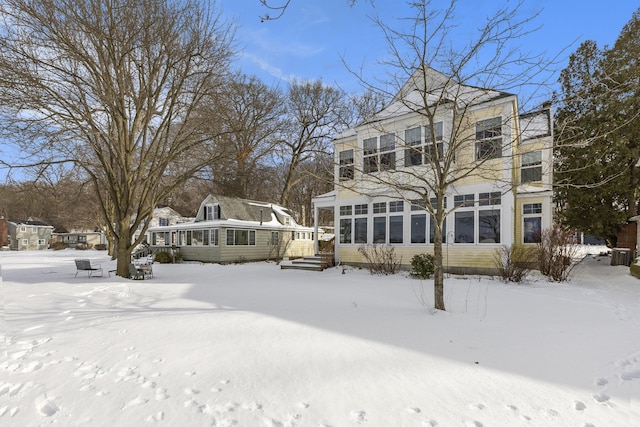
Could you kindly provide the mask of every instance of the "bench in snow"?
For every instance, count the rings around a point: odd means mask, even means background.
[[[100,264],[95,265],[91,265],[90,260],[86,259],[76,259],[75,262],[77,270],[75,276],[82,271],[86,271],[88,273],[88,277],[91,277],[99,271],[100,273],[100,277],[102,277],[102,269]]]

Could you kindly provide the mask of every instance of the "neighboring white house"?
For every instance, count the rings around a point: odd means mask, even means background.
[[[185,217],[181,215],[173,209],[167,206],[167,207],[156,208],[153,210],[152,217],[149,221],[149,228],[153,227],[174,225],[184,223],[188,223],[193,222],[193,218],[189,217]],[[142,231],[144,224],[141,224],[132,237],[132,242],[136,240]],[[151,242],[151,233],[147,230],[144,241],[148,243]]]
[[[30,218],[28,220],[20,221],[7,221],[8,231],[9,246],[11,250],[41,250],[48,249],[54,227]]]
[[[298,225],[289,210],[281,206],[269,203],[236,198],[209,195],[201,204],[194,222],[160,225],[148,228],[150,249],[155,252],[174,248],[180,251],[184,260],[225,263],[272,259],[287,257],[292,258],[302,257],[314,254],[314,236],[312,228]]]
[[[392,103],[370,120],[346,131],[334,138],[335,167],[334,190],[313,199],[316,228],[319,209],[333,209],[336,228],[335,259],[341,263],[362,264],[366,261],[358,250],[362,245],[391,244],[406,266],[414,254],[433,253],[434,229],[432,220],[423,200],[416,200],[409,188],[420,185],[419,179],[434,172],[428,157],[435,144],[441,159],[449,146],[448,138],[454,128],[465,141],[463,148],[454,153],[452,173],[465,173],[456,171],[457,164],[472,165],[482,159],[487,173],[462,175],[455,185],[446,189],[445,211],[448,211],[443,232],[444,267],[451,272],[494,273],[494,253],[503,245],[535,245],[542,229],[550,227],[553,222],[552,189],[552,115],[549,105],[529,114],[519,114],[516,95],[460,85],[450,90],[471,100],[465,107],[464,124],[453,123],[455,100],[439,104],[432,131],[424,115],[405,106],[407,97],[420,95],[413,83],[415,76],[405,86]],[[440,87],[438,81],[451,81],[435,70],[428,69],[425,75],[436,83],[426,87]],[[400,190],[384,183],[405,179]],[[436,144],[427,139],[435,133]],[[433,97],[442,100],[444,95],[440,94]]]

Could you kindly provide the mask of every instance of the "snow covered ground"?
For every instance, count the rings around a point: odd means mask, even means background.
[[[447,312],[434,312],[420,304],[421,297],[432,302],[432,283],[407,278],[405,274],[388,277],[371,276],[365,270],[333,268],[320,273],[280,269],[270,262],[223,266],[202,264],[154,265],[154,279],[136,282],[105,274],[114,263],[101,251],[1,252],[4,348],[0,368],[0,426],[209,426],[455,426],[598,426],[640,426],[640,281],[630,276],[627,267],[610,266],[608,257],[587,257],[575,271],[571,283],[553,284],[537,278],[524,285],[506,284],[488,277],[450,277],[445,280]],[[89,279],[83,272],[74,278],[76,257],[89,257],[104,267],[105,277]]]

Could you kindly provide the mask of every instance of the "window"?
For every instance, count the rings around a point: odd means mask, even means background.
[[[389,243],[403,243],[403,216],[389,216]]]
[[[340,206],[339,209],[340,216],[343,216],[352,215],[352,206],[350,205],[343,205],[345,206]]]
[[[271,234],[270,245],[275,246],[277,246],[279,242],[279,232],[277,231],[272,231]]]
[[[389,203],[389,212],[403,212],[404,201],[392,201],[390,202]]]
[[[439,161],[443,158],[444,154],[443,139],[443,122],[435,122],[433,132],[430,126],[425,126],[425,163],[438,160]],[[435,146],[434,144],[433,137],[435,137]]]
[[[405,130],[405,144],[407,148],[405,150],[405,166],[412,166],[421,165],[423,161],[422,145],[421,134],[421,128],[419,127],[409,129]]]
[[[500,116],[495,118],[478,121],[476,125],[476,160],[484,160],[502,157],[502,120]]]
[[[40,246],[45,245],[45,241],[46,243],[45,239],[38,239],[37,244]]]
[[[352,180],[354,177],[354,149],[342,151],[339,154],[339,180],[342,181]]]
[[[158,226],[169,226],[169,218],[158,218]]]
[[[77,241],[81,243],[86,243],[87,241],[87,236],[85,235],[78,235],[77,237]]]
[[[489,193],[480,193],[479,196],[479,206],[500,205],[501,203],[501,193],[499,192],[491,192]]]
[[[372,138],[364,139],[363,144],[363,169],[364,173],[370,173],[378,170],[377,142],[377,136]]]
[[[414,199],[416,200],[411,200],[411,211],[419,211],[426,210],[426,203],[424,199]]]
[[[467,194],[465,195],[455,195],[454,198],[454,206],[457,207],[473,207],[475,202],[475,195],[473,194]]]
[[[355,218],[354,223],[354,243],[359,244],[367,244],[367,218]]]
[[[198,246],[202,246],[203,244],[203,230],[192,230],[191,233],[191,245]]]
[[[368,138],[363,140],[363,165],[364,173],[369,173],[387,170],[391,169],[395,169],[395,134],[388,134],[380,136],[380,146],[378,147],[378,137]]]
[[[152,245],[161,246],[167,246],[170,244],[169,241],[169,233],[167,232],[155,232],[153,233],[152,234]]]
[[[479,243],[500,243],[500,210],[480,210],[478,215],[479,223]]]
[[[386,213],[386,202],[379,202],[377,203],[373,203],[373,212],[374,214],[379,213]]]
[[[352,244],[352,221],[349,217],[349,219],[340,219],[340,243],[345,244]]]
[[[210,244],[214,246],[218,246],[219,244],[219,230],[217,229],[211,229],[210,232]]]
[[[523,214],[527,215],[528,214],[541,214],[542,212],[542,204],[540,203],[532,203],[530,204],[523,204]]]
[[[202,242],[203,246],[209,246],[210,244],[210,230],[206,229],[204,230],[202,230]]]
[[[538,182],[542,181],[542,151],[531,151],[533,152],[523,153],[522,155],[521,178],[521,183],[534,182]]]
[[[219,205],[220,204],[214,204],[212,205],[206,205],[205,208],[205,220],[216,220],[221,218],[221,209]]]
[[[355,215],[366,215],[368,212],[368,205],[366,204],[356,204],[354,207],[354,211]]]
[[[416,214],[411,216],[411,243],[426,243],[426,214]]]
[[[386,243],[386,217],[373,217],[373,243]]]
[[[26,232],[26,227],[22,226],[20,228],[20,232]]]
[[[242,246],[247,245],[255,246],[256,243],[255,238],[255,230],[229,229],[227,229],[226,238],[226,242],[227,246],[231,246],[242,245]]]
[[[28,246],[28,239],[22,239],[22,246]]]
[[[523,243],[536,243],[540,242],[542,227],[542,203],[529,203],[527,204],[523,204]]]
[[[541,239],[541,233],[542,229],[541,224],[541,217],[524,217],[523,220],[523,243],[539,243]]]
[[[474,243],[475,239],[475,223],[474,219],[475,211],[463,211],[461,212],[455,212],[454,224],[455,234],[455,243]]]

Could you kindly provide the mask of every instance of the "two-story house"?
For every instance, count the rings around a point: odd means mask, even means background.
[[[30,218],[28,220],[20,221],[7,221],[9,238],[9,245],[11,250],[39,250],[48,249],[54,227]]]
[[[349,264],[362,264],[366,261],[358,250],[362,246],[374,244],[392,244],[406,267],[414,254],[433,253],[436,236],[434,218],[440,201],[442,217],[443,266],[447,272],[494,274],[494,256],[501,246],[535,245],[543,229],[552,226],[552,121],[549,105],[529,114],[519,114],[517,95],[459,84],[431,68],[415,73],[387,107],[367,121],[336,136],[333,141],[335,154],[334,191],[313,198],[316,219],[320,209],[333,209],[336,228],[335,251],[336,261]]]

